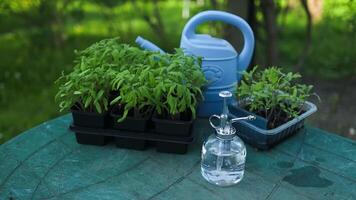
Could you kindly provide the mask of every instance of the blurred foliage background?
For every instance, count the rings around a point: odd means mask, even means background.
[[[256,48],[253,63],[261,66],[280,65],[289,70],[297,71],[304,75],[305,82],[315,84],[315,90],[323,100],[319,105],[319,111],[311,120],[313,125],[355,139],[356,115],[355,95],[356,55],[356,26],[356,2],[352,0],[190,0],[72,0],[0,0],[0,144],[29,128],[35,125],[60,115],[54,96],[57,90],[53,83],[62,71],[68,71],[73,67],[74,49],[82,49],[94,42],[104,38],[120,36],[123,42],[134,44],[135,37],[140,35],[152,41],[165,50],[170,51],[179,46],[181,32],[188,18],[201,11],[209,9],[225,10],[244,17],[253,28],[256,39]],[[228,39],[239,50],[243,45],[240,33],[232,28],[218,22],[208,23],[199,27],[199,31]]]

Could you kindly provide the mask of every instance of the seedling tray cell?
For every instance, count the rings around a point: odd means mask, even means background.
[[[78,126],[88,127],[97,128],[105,128],[107,125],[108,117],[108,113],[103,113],[101,114],[86,112],[73,109],[71,110],[74,124]]]
[[[176,121],[161,119],[157,118],[153,118],[152,120],[155,124],[155,131],[162,134],[169,135],[182,136],[186,136],[190,134],[193,122],[193,120],[187,121]]]
[[[121,118],[121,115],[113,113],[111,113],[111,126],[115,129],[121,130],[136,131],[146,131],[149,127],[149,122],[150,116],[143,118],[136,118],[128,116],[125,120],[119,123],[116,121]]]

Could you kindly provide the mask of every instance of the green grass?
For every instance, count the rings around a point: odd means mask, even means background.
[[[47,88],[43,88],[39,91],[34,90],[30,93],[19,93],[14,100],[5,107],[5,106],[1,108],[0,121],[5,123],[0,123],[0,130],[5,132],[2,132],[2,138],[0,139],[0,143],[1,143],[11,138],[17,134],[42,122],[55,117],[59,115],[58,111],[57,106],[53,100],[53,96],[55,92],[55,87],[49,87]]]

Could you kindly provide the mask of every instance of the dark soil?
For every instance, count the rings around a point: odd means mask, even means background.
[[[270,120],[268,121],[267,126],[268,129],[272,129],[277,127],[293,119],[293,117],[289,117],[286,113],[280,110],[276,110],[278,111],[275,111],[276,115],[272,115]],[[266,119],[267,117],[265,113],[265,112],[260,111],[262,112],[254,113],[257,115],[262,117]],[[297,115],[300,115],[304,113],[306,111],[302,111]],[[269,110],[268,113],[270,112]],[[278,117],[277,115],[278,113]],[[248,108],[247,109],[248,111]]]

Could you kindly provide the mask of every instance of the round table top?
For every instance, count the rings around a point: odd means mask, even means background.
[[[259,151],[247,146],[247,154],[246,169],[244,179],[237,185],[223,188],[212,185],[205,181],[200,174],[200,159],[201,139],[190,146],[187,154],[181,155],[160,153],[156,152],[154,148],[143,151],[120,149],[111,144],[104,146],[81,145],[76,142],[74,134],[67,128],[72,120],[70,115],[65,115],[42,124],[21,134],[15,138],[0,146],[0,199],[141,199],[235,199],[354,199],[356,195],[356,142],[310,127],[304,129],[294,136],[269,151]],[[198,119],[194,131],[201,136],[206,137],[213,132],[206,120]]]

